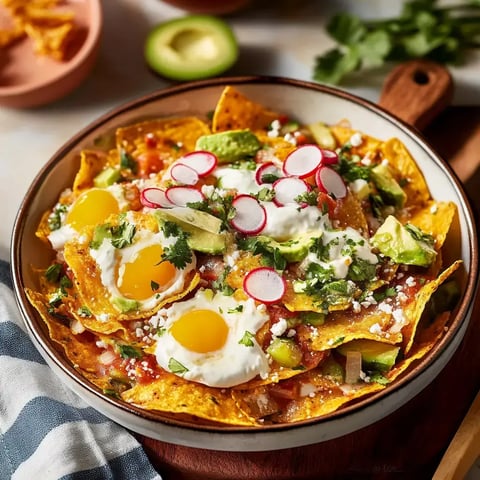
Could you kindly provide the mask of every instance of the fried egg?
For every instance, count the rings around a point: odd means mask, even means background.
[[[154,309],[160,302],[184,290],[188,274],[195,269],[195,258],[193,254],[191,262],[181,269],[177,268],[170,261],[161,261],[165,249],[172,246],[177,241],[175,237],[166,237],[161,231],[155,232],[145,229],[137,231],[132,244],[122,248],[115,248],[107,237],[97,249],[90,249],[90,254],[100,269],[100,281],[109,293],[112,303],[123,311],[134,310],[145,311]]]
[[[120,184],[115,184],[105,188],[94,188],[87,190],[78,196],[74,202],[68,206],[66,211],[60,214],[61,222],[61,227],[51,232],[48,238],[53,248],[58,251],[62,249],[65,243],[76,236],[86,227],[101,224],[111,215],[120,213],[128,208],[129,204],[125,197],[125,192]]]
[[[241,384],[259,375],[263,378],[267,376],[269,371],[268,358],[256,341],[255,334],[268,320],[268,316],[264,309],[258,308],[253,300],[238,301],[233,297],[201,289],[189,300],[177,302],[167,309],[161,311],[160,328],[155,351],[158,364],[163,368],[188,380],[219,388],[226,388]]]

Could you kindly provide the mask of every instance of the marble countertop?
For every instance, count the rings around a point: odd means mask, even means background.
[[[169,85],[168,81],[158,78],[149,71],[143,60],[143,45],[146,33],[154,24],[186,13],[166,5],[159,0],[103,0],[103,7],[105,21],[100,53],[92,73],[80,87],[64,99],[44,107],[28,110],[13,110],[0,107],[0,184],[0,201],[2,216],[0,227],[0,258],[8,259],[11,233],[15,217],[26,191],[37,173],[55,152],[75,133],[102,114],[123,103],[141,95]],[[333,46],[323,27],[333,11],[347,8],[354,12],[367,15],[374,12],[375,16],[389,15],[399,8],[399,3],[380,0],[339,0],[333,1],[280,0],[276,2],[255,0],[255,17],[248,9],[225,18],[233,28],[240,45],[240,58],[228,75],[255,74],[276,75],[311,80],[315,57]],[[470,104],[480,101],[480,84],[477,73],[480,67],[480,55],[475,54],[467,67],[452,69],[456,86],[454,104]],[[383,76],[363,76],[343,88],[373,101],[377,101]]]

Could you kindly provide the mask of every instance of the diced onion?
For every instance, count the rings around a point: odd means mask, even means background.
[[[360,377],[362,365],[362,359],[361,352],[357,351],[349,351],[346,355],[345,378],[345,383],[350,384],[356,383]]]

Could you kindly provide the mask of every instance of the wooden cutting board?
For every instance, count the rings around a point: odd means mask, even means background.
[[[317,444],[271,452],[227,452],[196,449],[164,443],[137,435],[154,465],[165,480],[256,480],[359,479],[372,480],[409,479],[431,479],[443,455],[480,387],[480,297],[477,298],[472,319],[463,341],[449,363],[427,388],[394,413],[372,425],[345,436]],[[442,67],[426,62],[410,62],[395,69],[388,78],[379,103],[384,107],[417,128],[422,129],[423,134],[440,155],[449,160],[459,177],[464,183],[478,214],[480,209],[480,107],[449,107],[453,89],[450,75]]]

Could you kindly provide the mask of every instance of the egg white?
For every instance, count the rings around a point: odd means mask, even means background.
[[[269,363],[267,357],[253,336],[253,346],[247,346],[240,342],[247,331],[254,335],[269,319],[264,309],[257,307],[253,299],[239,302],[231,296],[200,289],[190,300],[175,303],[170,307],[162,311],[160,320],[161,332],[157,338],[155,354],[158,363],[163,369],[170,371],[169,365],[172,359],[184,366],[186,371],[178,374],[186,379],[217,388],[228,388],[250,380],[259,375],[264,379],[269,373]],[[220,314],[228,325],[229,332],[224,346],[217,350],[206,353],[192,352],[177,342],[170,332],[172,326],[183,314],[197,309],[207,309],[212,310]],[[241,313],[238,308],[240,304]]]
[[[54,230],[48,235],[48,239],[53,249],[58,252],[62,250],[66,242],[70,241],[78,237],[78,232],[68,224],[66,222],[67,217],[75,202],[73,202],[70,206],[69,204],[67,211],[60,214],[61,228]],[[109,191],[118,203],[120,211],[124,210],[129,207],[129,202],[125,197],[125,193],[121,184],[114,184],[113,185],[106,187],[105,190]]]
[[[104,239],[99,248],[89,250],[90,254],[97,264],[101,271],[100,280],[103,286],[105,286],[113,299],[123,299],[131,301],[122,295],[117,284],[117,272],[122,269],[125,264],[131,261],[137,254],[141,250],[151,245],[160,244],[165,248],[175,243],[176,237],[165,237],[162,231],[156,232],[145,230],[138,230],[134,238],[134,242],[130,245],[120,249],[114,247],[108,238]],[[196,264],[195,256],[192,253],[192,261],[182,269],[176,269],[176,274],[173,280],[168,287],[160,291],[152,291],[152,295],[148,298],[143,300],[137,300],[138,305],[137,309],[141,311],[146,311],[154,308],[165,299],[183,290],[185,283],[185,279],[189,272],[195,268]]]

